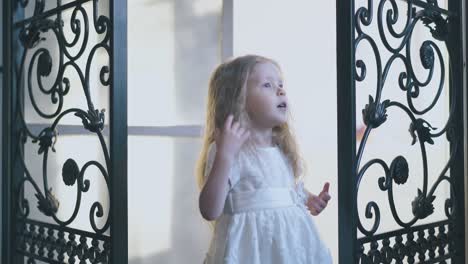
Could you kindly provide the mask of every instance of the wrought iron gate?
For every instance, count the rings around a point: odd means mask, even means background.
[[[463,119],[464,86],[463,20],[465,7],[463,1],[448,0],[448,9],[443,9],[438,0],[409,0],[405,1],[387,0],[376,0],[358,1],[337,1],[338,122],[339,158],[339,203],[340,263],[465,263],[464,197],[464,163],[466,159],[464,152],[464,128]],[[423,175],[412,174],[411,169],[404,155],[397,155],[390,163],[376,156],[362,165],[361,161],[370,134],[393,116],[386,112],[390,108],[402,111],[406,116],[409,129],[408,137],[414,146],[420,149]],[[365,191],[360,188],[361,180],[366,177],[366,171],[373,166],[380,167],[383,177],[374,178],[376,189],[387,195],[386,205],[371,201],[366,204],[364,216],[373,224],[367,229],[358,213],[363,207],[358,201],[358,195]],[[438,102],[441,92],[449,88],[449,115],[444,126],[438,129],[425,119],[425,114],[433,109]],[[440,171],[428,170],[427,150],[444,139],[450,146],[450,154],[446,166]],[[367,105],[356,105],[356,85],[368,78],[367,73],[372,66],[376,76],[375,94],[370,94]],[[423,109],[416,107],[413,101],[417,99],[421,91],[431,83],[435,68],[440,70],[441,81],[437,83],[438,89],[429,106]],[[395,186],[404,185],[410,177],[417,177],[420,182],[418,186],[414,186],[414,199],[403,204],[396,204],[393,191]],[[412,38],[414,29],[420,23],[433,35],[417,47],[419,51],[419,61],[412,60]],[[434,208],[435,192],[443,183],[450,185],[450,196],[442,208]],[[361,111],[365,128],[361,143],[356,147],[356,110]],[[402,102],[383,97],[383,88],[388,89],[399,89],[406,99]],[[357,58],[356,52],[363,47],[363,43],[367,44],[376,64]],[[398,69],[398,80],[387,79],[389,72],[397,60],[404,66]],[[409,222],[400,218],[399,210],[403,207],[411,207],[413,216]],[[381,232],[382,221],[392,221],[398,225],[399,229]],[[437,209],[445,212],[445,219],[426,223]],[[392,218],[381,219],[381,208],[390,207]],[[417,63],[424,68],[427,77],[422,78],[414,72]],[[449,63],[449,85],[444,84],[445,63]],[[367,28],[376,23],[378,34],[367,33]],[[428,175],[437,175],[435,182],[429,182]],[[396,29],[395,24],[402,19],[404,26]],[[384,61],[382,52],[390,53]],[[443,56],[443,48],[448,52],[448,56]],[[421,224],[423,218],[426,222]]]
[[[4,4],[3,22],[4,36],[3,128],[2,209],[2,263],[127,263],[127,88],[126,84],[127,50],[126,20],[127,12],[126,0],[78,0],[74,1],[56,0],[6,0]],[[74,153],[62,164],[59,172],[53,170],[49,160],[66,135],[82,134],[97,140],[96,149],[103,161],[88,159],[81,164],[73,157]],[[99,179],[88,177],[90,168],[94,168],[104,184],[97,191],[102,196],[92,201],[90,206],[85,205],[83,200]],[[98,89],[107,90],[108,110],[101,106],[92,95]],[[34,114],[47,121],[34,124],[28,123],[25,111],[27,104]],[[67,207],[70,201],[62,200],[57,193],[58,189],[73,194],[71,207]],[[31,167],[25,156],[39,159],[40,167]],[[78,120],[81,125],[64,124],[64,120]],[[67,107],[76,103],[83,98],[84,107]],[[80,94],[80,98],[69,96],[75,92]],[[60,213],[67,208],[70,214]],[[39,95],[48,100],[38,100]],[[72,140],[81,141],[80,136]],[[33,148],[26,148],[27,143]],[[91,38],[97,40],[93,44]]]

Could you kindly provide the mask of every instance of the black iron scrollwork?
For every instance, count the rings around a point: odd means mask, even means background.
[[[28,263],[34,263],[38,260],[50,263],[86,263],[87,260],[90,263],[109,263],[109,257],[110,245],[109,238],[104,236],[97,236],[92,233],[66,227],[62,228],[49,224],[27,219],[19,224],[17,230],[17,250],[28,256]]]
[[[77,243],[74,234],[79,231],[70,228],[81,208],[82,195],[90,189],[91,181],[85,178],[85,173],[89,167],[96,167],[100,172],[107,186],[108,194],[110,157],[103,133],[105,118],[105,109],[95,109],[89,90],[94,84],[90,82],[91,66],[95,64],[96,53],[102,51],[110,57],[109,31],[110,21],[107,16],[99,14],[98,0],[66,2],[71,10],[70,26],[72,39],[68,39],[70,34],[64,34],[65,23],[62,18],[62,0],[57,0],[57,8],[48,11],[48,15],[44,14],[45,0],[30,1],[19,0],[16,8],[24,8],[34,4],[34,14],[23,23],[19,23],[19,33],[18,38],[20,46],[17,51],[21,53],[16,79],[18,93],[16,105],[15,120],[22,125],[18,132],[20,140],[17,144],[17,154],[25,174],[16,187],[17,207],[18,218],[20,222],[28,223],[29,229],[25,227],[17,233],[21,242],[18,246],[28,244],[20,250],[30,257],[29,262],[34,263],[35,259],[52,263],[63,262],[67,255],[69,264],[74,262],[76,256],[80,261],[88,260],[92,263],[107,263],[109,251],[107,243],[98,243],[98,241],[107,241],[107,236],[103,234],[109,230],[110,222],[109,215],[102,226],[98,226],[97,220],[104,217],[105,211],[101,201],[95,201],[91,206],[89,213],[90,228],[96,233],[83,233]],[[80,167],[74,159],[70,158],[63,164],[61,177],[65,186],[76,186],[76,198],[73,213],[66,219],[59,219],[60,202],[48,183],[49,175],[47,163],[49,150],[56,152],[55,145],[60,143],[58,126],[62,118],[71,114],[80,119],[84,128],[98,137],[105,161],[104,165],[91,159]],[[52,119],[52,124],[44,129],[37,135],[31,132],[25,120],[21,98],[25,94],[26,87],[31,103],[36,113],[43,118]],[[30,211],[28,200],[22,197],[25,183],[29,184],[34,188],[38,211],[51,218],[58,226],[48,225],[47,236],[42,226],[37,233],[36,227],[44,224],[28,219]],[[24,154],[22,148],[30,137],[33,143],[38,143],[38,153],[43,159],[43,170],[34,170],[34,173],[42,171],[42,184],[36,181],[23,158]],[[87,109],[72,108],[63,110],[63,103],[70,89],[82,89],[87,103]],[[57,108],[51,113],[44,112],[34,96],[33,89],[38,89],[42,94],[50,96],[50,102]],[[99,79],[100,85],[110,87],[110,63],[100,64]],[[50,87],[46,87],[42,79],[51,77],[53,69],[57,69],[55,80]],[[100,41],[92,46],[89,40],[91,25]],[[92,19],[90,23],[89,14],[82,5],[87,2],[92,2]],[[79,82],[72,84],[67,73],[72,70],[79,78]],[[79,66],[78,60],[85,60],[87,65],[83,68]],[[46,249],[47,254],[42,251],[35,251],[36,246],[42,250]],[[70,235],[66,238],[64,233],[67,229]],[[89,54],[85,58],[85,50],[89,50]],[[30,62],[25,60],[30,54]],[[33,85],[34,78],[37,86]],[[93,241],[88,239],[94,237]],[[72,50],[77,52],[72,54]]]
[[[395,26],[399,18],[400,10],[395,0],[379,0],[377,12],[377,22],[380,40],[390,55],[384,66],[376,40],[364,31],[373,22],[374,1],[368,0],[366,6],[359,7],[354,15],[356,31],[355,51],[365,42],[370,45],[372,53],[376,60],[377,79],[375,96],[369,95],[369,102],[362,111],[363,119],[366,129],[357,154],[357,193],[359,194],[360,183],[366,172],[371,167],[377,165],[383,170],[384,176],[378,179],[379,189],[387,193],[393,219],[405,231],[391,232],[378,236],[381,216],[379,205],[374,201],[368,202],[365,209],[365,217],[374,221],[370,229],[363,226],[360,216],[357,220],[358,229],[364,236],[360,241],[359,256],[361,263],[389,263],[394,260],[401,264],[405,256],[410,263],[414,263],[415,254],[419,253],[419,261],[425,261],[427,252],[435,258],[435,248],[439,248],[439,258],[444,259],[452,256],[444,250],[448,244],[446,222],[439,226],[438,237],[434,236],[435,230],[432,226],[427,228],[428,237],[422,229],[414,227],[418,220],[428,218],[434,211],[433,203],[436,198],[434,193],[442,181],[446,181],[453,190],[453,180],[446,174],[451,165],[458,146],[458,135],[454,134],[453,113],[456,102],[452,96],[448,120],[444,127],[438,130],[422,117],[436,105],[444,88],[445,70],[444,58],[438,44],[446,44],[450,30],[451,16],[443,17],[436,0],[428,0],[424,9],[418,9],[411,0],[406,3],[406,21],[402,31],[396,32]],[[383,159],[373,159],[361,166],[361,160],[367,141],[372,130],[376,129],[390,118],[387,113],[388,108],[394,108],[406,114],[409,121],[409,131],[413,145],[419,142],[423,166],[422,187],[418,188],[415,198],[411,203],[414,218],[407,222],[403,221],[399,216],[393,193],[393,183],[401,185],[406,183],[410,175],[409,164],[403,156],[397,156],[391,163],[390,168]],[[426,146],[434,143],[434,138],[445,134],[453,146],[448,161],[429,190]],[[421,22],[430,32],[437,43],[431,40],[424,41],[419,49],[420,63],[428,75],[422,80],[415,72],[411,55],[412,39],[414,27]],[[399,74],[398,86],[406,95],[406,104],[397,101],[385,100],[381,98],[388,74],[394,63],[399,60],[404,64],[404,70]],[[414,104],[414,100],[418,99],[421,90],[432,82],[432,77],[436,68],[436,61],[441,74],[436,95],[429,105],[423,109],[417,109]],[[360,59],[355,60],[355,80],[360,83],[366,79],[367,63]],[[445,213],[449,221],[453,220],[455,208],[452,196],[445,201]],[[370,243],[370,251],[364,252],[364,243]],[[418,239],[414,242],[413,230],[418,230]],[[389,240],[391,236],[395,238],[392,246]],[[388,34],[396,41],[389,41]],[[448,62],[450,63],[450,49],[447,48],[449,55]],[[406,244],[402,243],[405,236]]]

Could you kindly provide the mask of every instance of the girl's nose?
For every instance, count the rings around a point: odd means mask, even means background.
[[[285,93],[285,90],[282,88],[284,87],[278,86],[277,94],[279,95],[283,95],[284,97]]]

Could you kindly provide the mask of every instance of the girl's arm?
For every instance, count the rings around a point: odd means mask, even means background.
[[[200,211],[204,219],[211,221],[217,219],[222,213],[224,206],[226,197],[229,190],[228,182],[229,176],[233,161],[234,158],[221,152],[217,151],[214,159],[212,168],[204,185],[200,194],[199,203]]]
[[[206,220],[211,221],[216,219],[222,214],[229,189],[229,178],[234,161],[243,144],[249,136],[249,131],[241,127],[239,123],[233,121],[233,115],[229,115],[226,120],[222,131],[216,130],[215,136],[216,146],[216,152],[212,167],[206,180],[199,197],[199,206],[201,214]]]

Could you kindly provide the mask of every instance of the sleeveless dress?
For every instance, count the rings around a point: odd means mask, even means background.
[[[302,181],[296,182],[293,175],[293,171],[286,158],[278,146],[273,147],[257,147],[258,155],[253,155],[243,151],[239,153],[231,169],[229,177],[229,191],[227,196],[223,213],[215,222],[214,232],[203,264],[332,264],[331,252],[321,239],[311,215],[306,206],[306,194]],[[205,174],[205,179],[210,172],[216,151],[216,146],[214,142],[209,146]]]

